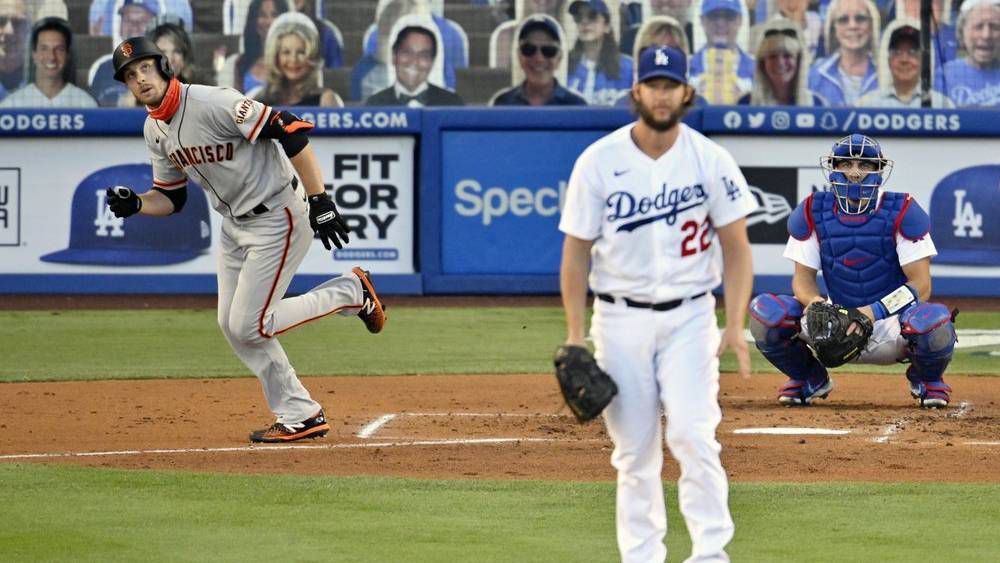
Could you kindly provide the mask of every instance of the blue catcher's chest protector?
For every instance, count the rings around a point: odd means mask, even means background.
[[[885,296],[906,282],[906,277],[899,263],[896,247],[897,220],[906,203],[907,194],[883,191],[881,202],[873,213],[855,216],[838,213],[835,194],[828,192],[818,192],[813,195],[811,214],[820,246],[820,253],[823,276],[831,299],[838,304],[850,307],[858,307],[867,305]]]

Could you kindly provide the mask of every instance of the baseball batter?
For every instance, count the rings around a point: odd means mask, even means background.
[[[570,178],[560,229],[565,235],[561,272],[561,289],[567,324],[567,345],[583,345],[587,282],[595,295],[591,332],[598,364],[617,383],[618,393],[603,413],[614,448],[610,461],[618,473],[616,517],[618,547],[623,561],[645,563],[666,560],[666,515],[661,477],[663,458],[663,412],[666,416],[666,442],[680,466],[679,504],[693,542],[690,561],[729,561],[724,549],[735,531],[728,507],[728,485],[715,432],[720,421],[718,356],[727,349],[735,351],[741,375],[749,376],[750,360],[742,330],[752,285],[752,263],[745,218],[757,205],[730,153],[680,122],[696,93],[688,83],[685,53],[670,47],[651,47],[640,54],[638,79],[631,94],[640,119],[598,140],[580,155]],[[720,340],[712,291],[724,278],[727,323]]]
[[[881,190],[891,171],[893,162],[886,158],[877,140],[855,133],[837,141],[821,162],[829,182],[829,190],[810,194],[794,211],[788,221],[789,238],[783,255],[796,263],[792,284],[793,295],[759,294],[751,303],[751,330],[761,353],[790,379],[779,391],[778,401],[786,405],[807,405],[820,398],[825,399],[834,387],[826,368],[839,366],[843,361],[826,353],[827,346],[839,350],[838,342],[854,339],[860,324],[872,327],[860,337],[850,362],[878,364],[911,363],[906,371],[910,392],[921,407],[944,407],[949,403],[951,390],[942,377],[953,353],[956,337],[951,313],[944,305],[926,302],[931,292],[930,260],[937,252],[929,233],[930,217],[909,194]],[[817,284],[817,272],[822,271],[830,298],[845,314],[852,313],[859,322],[836,322],[835,318],[802,323],[826,308],[813,305],[826,302]],[[845,327],[843,331],[826,335],[828,342],[819,343],[808,327],[824,327],[832,324]]]
[[[355,266],[351,274],[331,279],[302,295],[282,298],[316,233],[328,250],[348,242],[348,230],[330,197],[326,194],[317,160],[305,133],[313,126],[284,111],[274,110],[231,89],[183,84],[173,78],[166,58],[149,39],[138,37],[125,40],[113,52],[115,75],[149,111],[143,133],[151,155],[154,185],[142,195],[123,185],[107,189],[108,208],[120,219],[136,213],[163,216],[183,211],[188,176],[198,179],[214,208],[224,217],[218,268],[218,324],[236,354],[259,379],[269,407],[278,420],[268,428],[250,433],[252,442],[284,442],[323,436],[330,430],[324,412],[301,383],[276,337],[305,323],[334,313],[359,316],[372,334],[381,331],[387,317],[366,271]]]

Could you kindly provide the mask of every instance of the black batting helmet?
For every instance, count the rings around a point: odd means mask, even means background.
[[[165,80],[169,80],[172,76],[172,72],[166,58],[151,39],[140,36],[126,39],[115,48],[113,55],[114,79],[120,82],[124,82],[123,75],[125,68],[129,63],[146,58],[156,58],[158,67]]]

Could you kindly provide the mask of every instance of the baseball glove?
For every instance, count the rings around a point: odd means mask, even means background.
[[[812,347],[818,361],[823,365],[831,368],[840,366],[856,358],[864,349],[874,329],[871,320],[855,308],[849,308],[823,302],[813,304],[807,309],[805,321]],[[860,328],[851,334],[846,333],[853,322]]]
[[[554,360],[556,376],[566,403],[580,422],[586,422],[598,416],[618,392],[617,386],[607,373],[600,369],[591,353],[586,347],[565,345],[557,349]]]

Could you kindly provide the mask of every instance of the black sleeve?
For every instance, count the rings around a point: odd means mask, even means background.
[[[155,185],[152,189],[164,194],[173,203],[174,209],[173,213],[177,213],[181,211],[186,203],[187,195],[187,186],[185,185],[178,188],[166,190]]]
[[[301,119],[288,111],[274,111],[271,116],[261,130],[259,137],[267,139],[275,139],[279,141],[288,157],[295,157],[308,143],[306,132],[312,129],[314,125]]]

